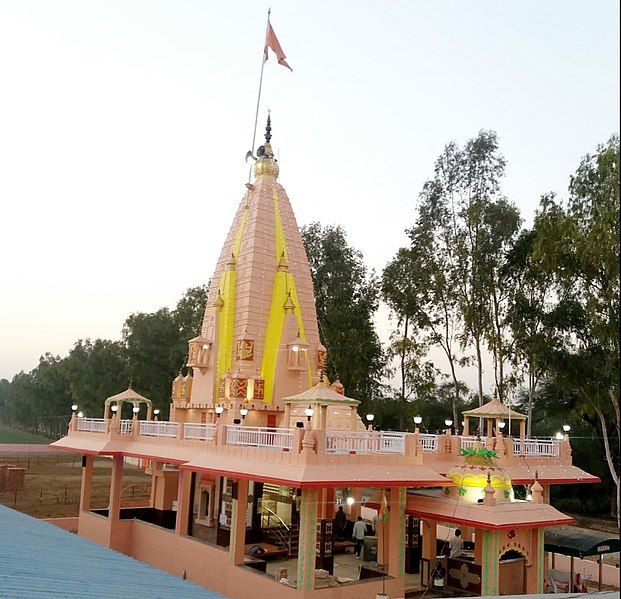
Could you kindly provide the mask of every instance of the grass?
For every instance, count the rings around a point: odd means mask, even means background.
[[[0,424],[0,443],[15,444],[49,444],[51,440],[42,436],[37,435],[19,430],[8,428]]]

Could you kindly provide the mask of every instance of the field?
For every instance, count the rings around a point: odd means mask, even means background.
[[[81,456],[68,453],[57,453],[44,454],[24,454],[12,455],[0,453],[0,464],[8,464],[27,468],[24,488],[16,491],[0,492],[0,503],[38,518],[65,517],[74,517],[78,515],[81,480]],[[123,505],[148,501],[151,478],[135,464],[125,463],[123,473]],[[106,458],[96,458],[94,464],[92,502],[92,508],[107,508],[109,500],[109,487],[111,471],[111,460]]]
[[[48,444],[52,441],[45,437],[22,431],[8,428],[0,424],[0,444],[7,443],[15,444],[13,443],[26,444]]]

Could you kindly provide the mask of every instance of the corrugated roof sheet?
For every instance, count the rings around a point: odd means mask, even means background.
[[[170,599],[223,599],[223,596],[181,579],[47,523],[0,505],[0,598],[5,599],[58,599],[62,598],[99,599],[163,598]]]

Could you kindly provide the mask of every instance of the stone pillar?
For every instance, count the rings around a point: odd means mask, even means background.
[[[526,594],[538,594],[540,595],[544,593],[544,580],[545,576],[544,559],[545,555],[544,550],[544,541],[545,529],[540,528],[531,531],[530,564],[530,568],[527,564],[526,571]]]
[[[239,479],[234,484],[237,488],[236,498],[232,499],[232,511],[229,550],[229,562],[236,565],[242,565],[244,561],[246,528],[248,500],[248,495],[249,481],[244,479]]]
[[[112,459],[112,466],[109,501],[109,511],[108,516],[110,520],[116,520],[120,519],[121,494],[122,488],[123,456],[118,455],[114,455]]]
[[[110,405],[111,404],[105,403],[104,406],[104,414],[103,416],[104,420],[108,420],[109,419]]]
[[[188,535],[190,512],[194,508],[190,503],[192,492],[191,486],[192,482],[192,472],[187,470],[180,470],[178,475],[177,498],[177,509],[175,529],[175,534],[183,536]]]
[[[302,490],[300,508],[299,548],[298,555],[297,578],[297,590],[303,590],[313,589],[314,585],[316,533],[318,493],[318,489],[314,488],[306,488]]]
[[[92,482],[94,459],[94,455],[84,455],[83,460],[82,477],[80,499],[80,512],[89,512],[91,505],[91,498]]]
[[[423,580],[422,576],[424,572],[422,562],[421,565],[421,581],[424,585],[428,582],[433,568],[435,564],[435,560],[437,553],[437,522],[423,519],[422,522],[422,548],[421,557],[428,561],[427,569],[427,580]]]
[[[351,430],[356,432],[357,428],[357,423],[358,419],[357,410],[357,406],[351,406]]]
[[[464,418],[464,426],[462,434],[464,436],[468,436],[470,435],[469,428],[469,418],[470,417],[466,416]]]
[[[405,513],[406,495],[407,489],[404,487],[392,487],[390,493],[388,526],[389,530],[389,537],[388,541],[389,549],[388,572],[389,576],[398,577],[404,576],[405,572]]]
[[[350,511],[351,519],[355,521],[361,514],[361,509],[362,489],[359,487],[353,487],[351,491],[352,491],[352,497],[354,498],[354,502],[351,507]]]
[[[147,407],[147,412],[146,419],[147,421],[151,421],[153,418],[153,408],[152,404],[148,404]]]
[[[526,420],[520,420],[519,429],[519,435],[521,440],[524,440],[526,437]]]
[[[498,533],[494,531],[483,530],[480,535],[481,545],[481,596],[495,596],[499,595],[499,542]]]

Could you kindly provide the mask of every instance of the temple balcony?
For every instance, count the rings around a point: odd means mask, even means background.
[[[515,484],[530,484],[537,470],[542,484],[555,484],[598,481],[598,479],[572,465],[572,453],[568,434],[561,439],[537,439],[506,437],[499,431],[493,436],[479,437],[452,434],[449,428],[442,434],[413,433],[392,431],[324,430],[312,428],[310,423],[299,422],[297,428],[276,428],[226,424],[217,419],[212,423],[190,423],[144,420],[122,420],[115,417],[107,419],[73,418],[68,436],[54,444],[57,448],[103,455],[124,454],[148,459],[155,458],[208,471],[227,472],[225,457],[229,457],[231,471],[250,476],[273,467],[274,463],[289,464],[292,469],[306,463],[305,474],[310,476],[308,481],[318,485],[323,476],[327,485],[331,482],[328,471],[333,470],[334,482],[347,482],[335,472],[339,467],[347,465],[361,470],[351,475],[369,475],[367,463],[377,467],[392,466],[390,480],[385,475],[372,481],[378,484],[409,480],[413,486],[442,484],[444,474],[460,457],[462,453],[478,444],[495,451],[499,463],[508,470]],[[286,469],[279,480],[292,484],[304,483],[304,477],[291,471],[288,479]],[[415,476],[409,467],[418,466]]]

